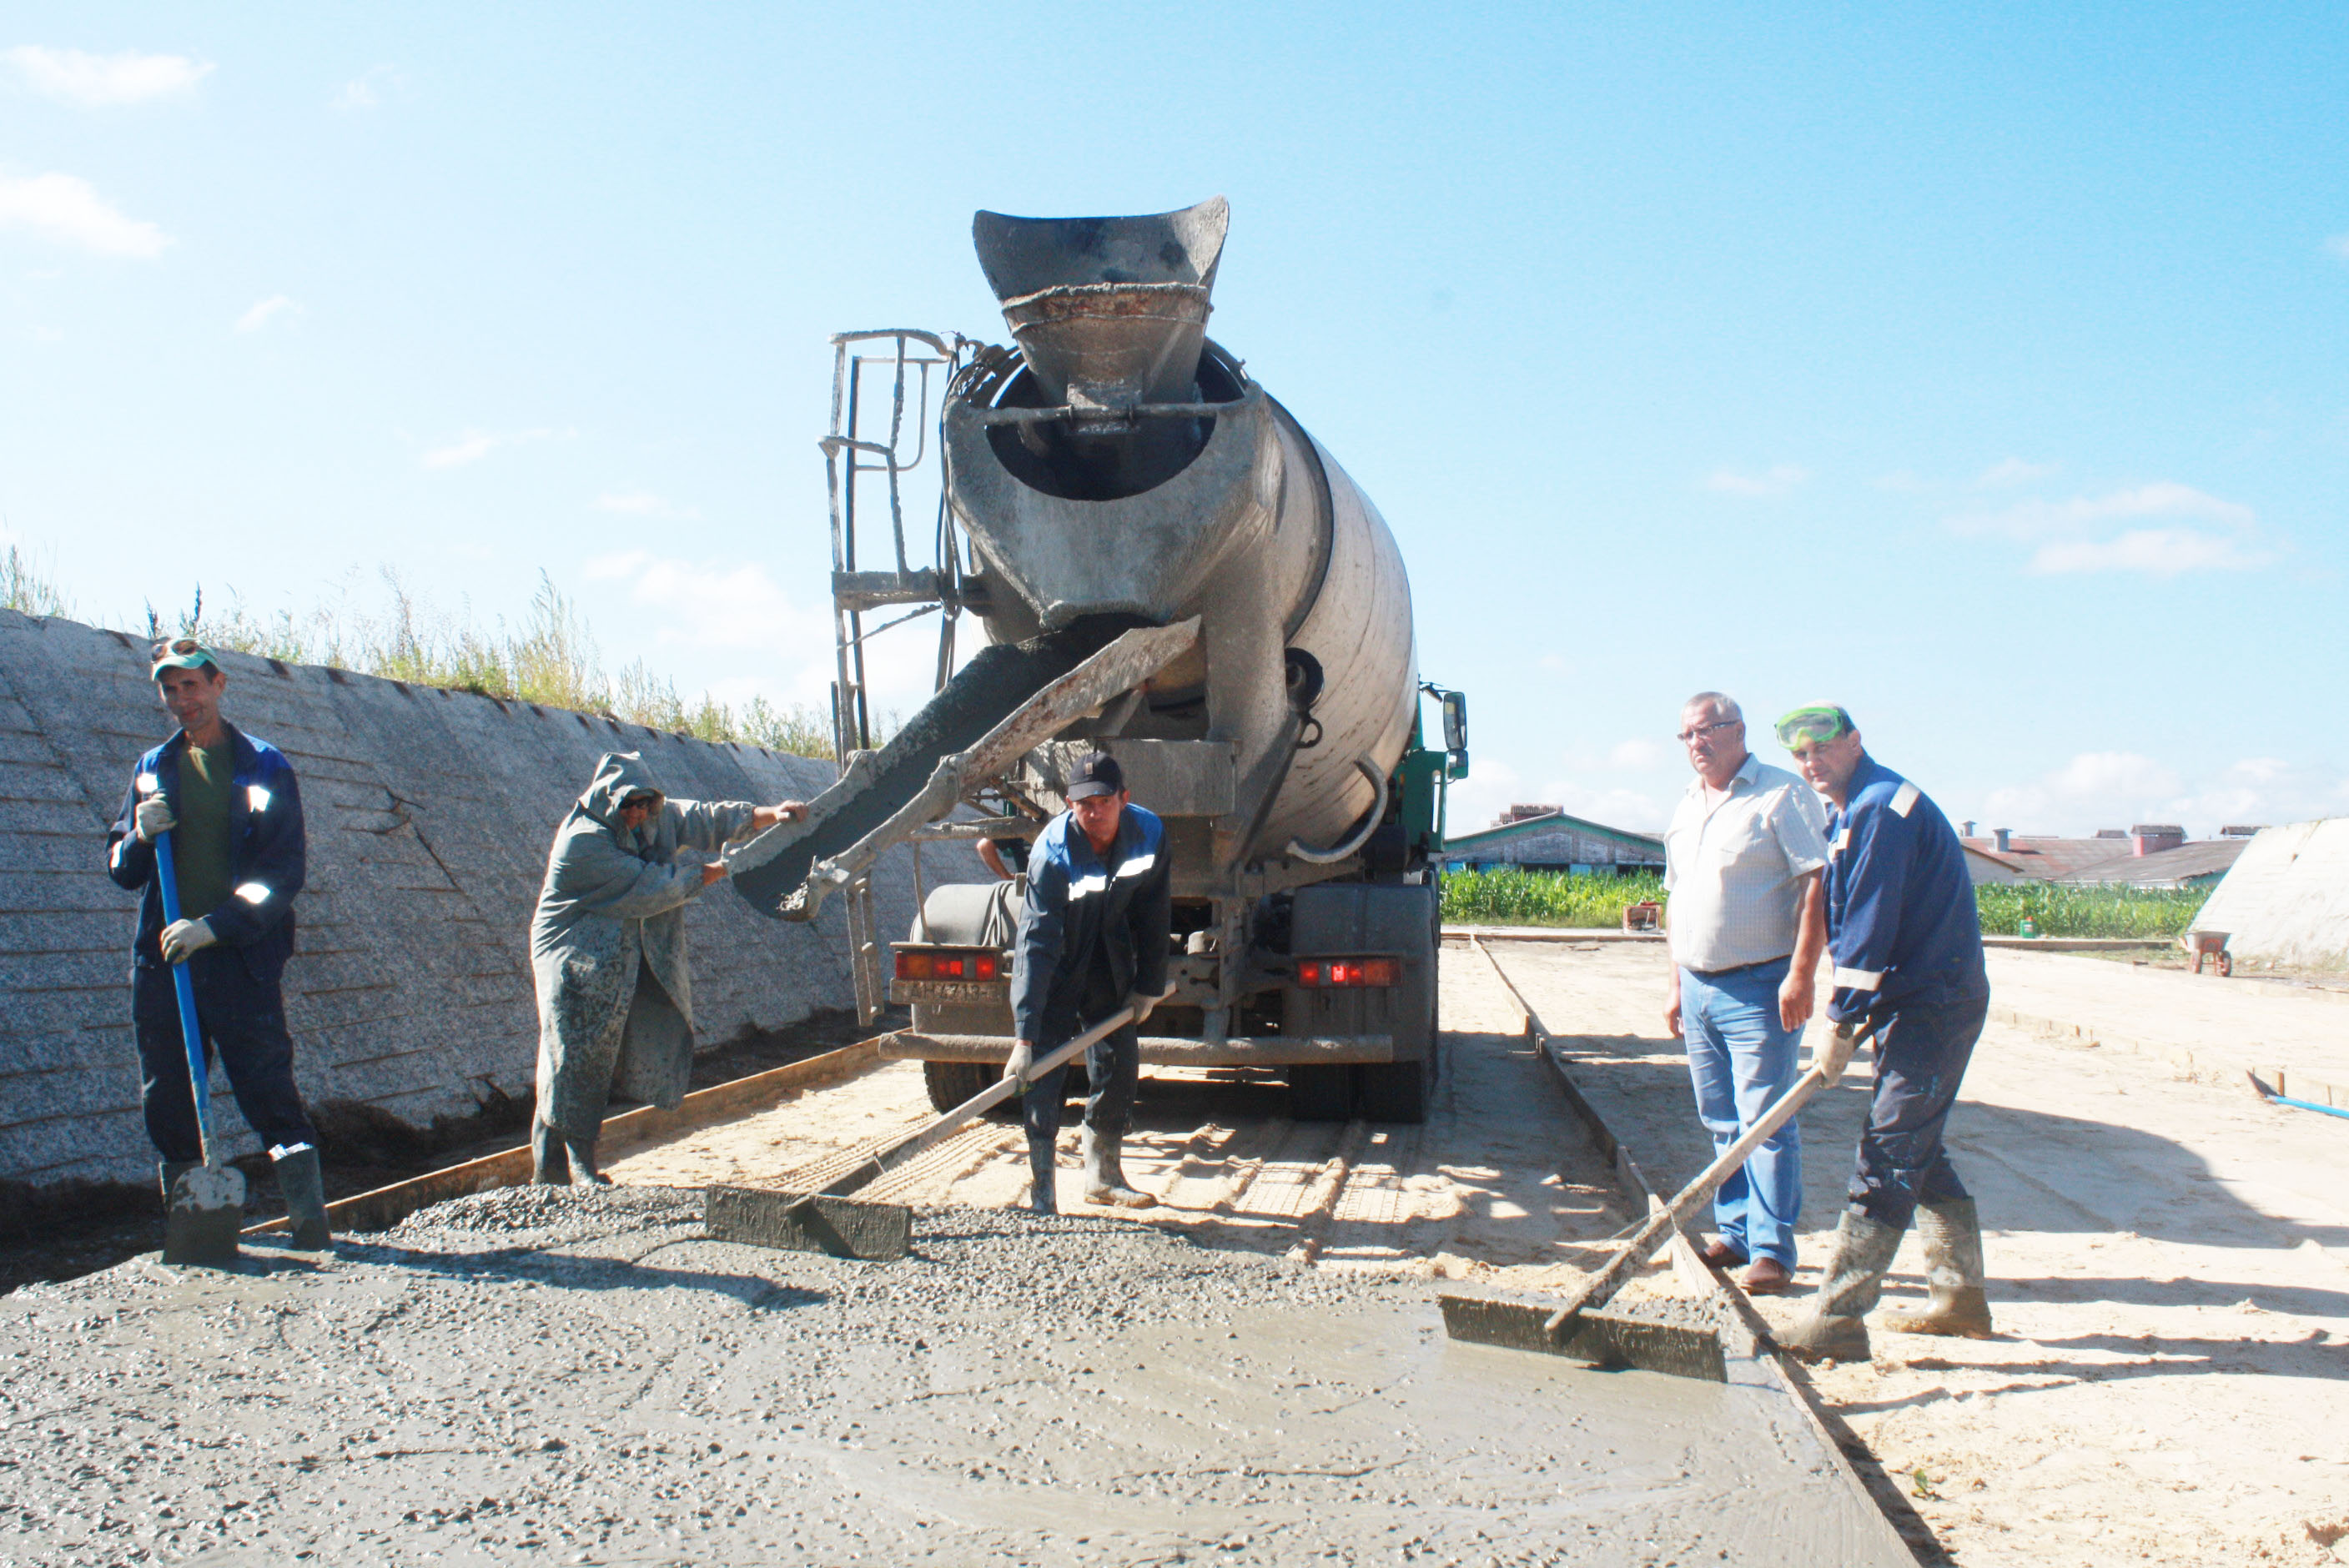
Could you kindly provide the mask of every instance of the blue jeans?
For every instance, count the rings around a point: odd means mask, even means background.
[[[1783,959],[1708,976],[1684,968],[1680,971],[1682,1027],[1699,1117],[1712,1135],[1716,1153],[1725,1149],[1795,1081],[1799,1032],[1781,1026],[1777,991],[1788,973],[1789,960]],[[1714,1198],[1715,1227],[1725,1243],[1752,1257],[1769,1256],[1792,1269],[1795,1258],[1794,1230],[1801,1207],[1800,1134],[1797,1121],[1790,1120],[1719,1186]]]

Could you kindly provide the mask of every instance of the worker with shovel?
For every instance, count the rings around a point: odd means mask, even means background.
[[[297,1250],[323,1251],[330,1243],[316,1133],[295,1080],[280,977],[295,942],[294,902],[305,882],[305,830],[295,775],[282,752],[228,724],[219,711],[227,679],[212,651],[191,637],[156,644],[150,669],[163,704],[181,727],[171,738],[140,758],[109,839],[108,871],[119,887],[142,892],[132,972],[133,1023],[142,1067],[142,1102],[149,1136],[160,1155],[160,1179],[167,1204],[181,1177],[199,1169],[206,1159],[190,1057],[217,1052],[245,1121],[270,1150]],[[165,865],[175,874],[177,919],[166,921]],[[193,1008],[181,1008],[173,969],[184,965]],[[185,1038],[191,1016],[202,1043]],[[168,862],[160,861],[159,842],[168,834]]]
[[[671,1110],[681,1101],[689,1078],[693,1044],[691,992],[684,906],[728,872],[724,861],[698,857],[804,813],[804,804],[673,799],[639,753],[603,755],[594,777],[556,831],[532,928],[532,957],[541,1026],[533,1139],[534,1182],[607,1184],[594,1154],[614,1081],[630,1097]]]
[[[1827,1016],[1844,1040],[1874,1025],[1877,1081],[1834,1251],[1806,1318],[1784,1340],[1788,1349],[1810,1360],[1861,1360],[1871,1354],[1864,1317],[1879,1299],[1882,1280],[1913,1217],[1920,1229],[1932,1301],[1924,1313],[1885,1314],[1883,1324],[1895,1331],[1983,1337],[1992,1332],[1976,1205],[1948,1160],[1942,1138],[1966,1068],[1986,1019],[1989,991],[1973,889],[1956,833],[1940,809],[1910,783],[1868,756],[1847,710],[1825,705],[1795,709],[1778,721],[1777,733],[1813,787],[1831,801],[1825,918],[1835,985]]]
[[[1028,894],[1020,916],[1010,995],[1017,1037],[1004,1077],[1026,1077],[1036,1058],[1129,1006],[1133,1018],[1090,1047],[1085,1057],[1089,1085],[1083,1130],[1084,1200],[1092,1203],[1145,1208],[1155,1200],[1126,1183],[1120,1151],[1138,1087],[1138,1026],[1165,992],[1171,913],[1171,872],[1161,820],[1132,802],[1116,758],[1096,751],[1079,759],[1064,789],[1069,810],[1046,826],[1030,854]],[[1023,1102],[1031,1177],[1030,1209],[1038,1214],[1057,1213],[1054,1150],[1061,1124],[1065,1068],[1055,1068],[1030,1086]]]

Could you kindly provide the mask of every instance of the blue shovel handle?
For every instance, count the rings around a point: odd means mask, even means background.
[[[184,962],[170,964],[179,1011],[202,1154],[207,1165],[212,1162],[208,1119],[209,1088],[206,1057],[193,995],[192,984]],[[158,835],[155,843],[162,912],[166,927],[181,919],[171,832],[167,830]]]

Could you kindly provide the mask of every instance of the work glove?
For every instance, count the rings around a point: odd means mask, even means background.
[[[1819,1051],[1814,1063],[1823,1076],[1823,1087],[1834,1088],[1854,1056],[1861,1024],[1859,1020],[1837,1022],[1826,1045]]]
[[[1130,993],[1125,999],[1125,1006],[1133,1010],[1134,1025],[1138,1025],[1146,1020],[1162,998],[1155,995],[1137,990]]]
[[[207,919],[182,919],[166,926],[160,934],[160,943],[162,954],[167,963],[177,964],[184,962],[194,952],[216,944],[218,938]]]
[[[1034,1042],[1024,1039],[1017,1039],[1007,1059],[1003,1075],[1004,1078],[1023,1078],[1030,1071],[1035,1059]]]
[[[168,799],[159,793],[141,799],[136,806],[133,818],[135,835],[141,842],[151,843],[163,832],[175,828],[176,822]]]

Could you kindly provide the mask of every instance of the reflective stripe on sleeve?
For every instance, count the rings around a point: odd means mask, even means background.
[[[1830,846],[1830,857],[1838,856],[1848,847],[1850,836],[1849,829],[1846,827],[1838,830]]]
[[[1894,813],[1905,819],[1909,813],[1920,796],[1920,792],[1913,783],[1904,781],[1891,800],[1890,808]]]
[[[1833,971],[1833,984],[1835,987],[1873,992],[1877,990],[1882,978],[1882,973],[1838,966]]]
[[[1092,874],[1073,881],[1070,883],[1067,896],[1072,900],[1104,891],[1108,885],[1108,877],[1103,874]]]
[[[1118,880],[1137,877],[1149,872],[1154,864],[1155,856],[1154,851],[1138,856],[1124,862],[1119,869],[1116,874]]]
[[[272,890],[265,884],[256,882],[249,882],[234,889],[235,895],[250,904],[257,906],[266,902],[272,893]]]
[[[258,813],[266,811],[272,798],[271,790],[259,784],[248,785],[247,795],[249,810]]]
[[[139,791],[142,794],[154,794],[160,790],[160,778],[152,772],[145,772],[139,775],[136,781]]]

